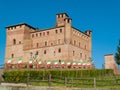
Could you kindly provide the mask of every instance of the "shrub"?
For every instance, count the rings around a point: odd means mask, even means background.
[[[23,83],[27,82],[27,76],[29,73],[30,78],[28,79],[33,80],[42,80],[43,78],[44,75],[44,79],[47,79],[50,74],[52,77],[53,78],[57,78],[62,77],[62,78],[66,77],[71,78],[87,78],[101,76],[105,77],[104,76],[104,75],[109,76],[109,75],[113,75],[113,70],[107,69],[108,70],[102,69],[93,69],[91,70],[25,70],[17,71],[19,70],[13,71],[8,71],[4,72],[4,80],[7,82],[17,82],[15,83],[21,82],[25,82]]]

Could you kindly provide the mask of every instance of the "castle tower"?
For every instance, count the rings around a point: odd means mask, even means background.
[[[72,36],[71,38],[72,34],[72,29],[71,25],[72,23],[72,19],[71,18],[67,18],[63,21],[65,21],[65,42],[66,44],[70,44],[72,39],[71,40]]]
[[[25,49],[29,49],[31,48],[30,39],[30,32],[32,32],[35,28],[32,27],[24,23],[20,24],[19,24],[6,27],[6,37],[7,35],[6,40],[6,52],[5,59],[5,63],[7,63],[8,59],[8,58],[12,58],[12,63],[15,64],[17,63],[18,59],[18,58],[22,57],[20,58],[24,58],[24,51]]]
[[[56,27],[63,26],[65,25],[65,21],[64,20],[69,17],[66,13],[58,13],[60,14],[56,14]]]
[[[86,36],[87,35],[90,37],[88,41],[88,50],[91,52],[92,50],[92,42],[91,44],[92,40],[92,31],[91,30],[87,30],[86,32]],[[92,56],[90,52],[90,56],[89,54],[90,58]]]

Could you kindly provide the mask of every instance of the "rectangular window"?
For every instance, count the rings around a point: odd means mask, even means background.
[[[76,41],[74,39],[74,45],[76,45]]]
[[[85,56],[85,61],[86,59],[86,54]]]
[[[37,43],[37,49],[39,47],[39,43]]]
[[[43,32],[43,36],[45,36],[45,32]]]
[[[80,59],[82,59],[82,53],[80,53]]]
[[[40,32],[40,37],[42,35]]]
[[[38,37],[38,34],[36,34],[36,37]]]
[[[58,43],[59,45],[61,40],[59,39],[58,39]]]
[[[55,30],[56,34],[58,33],[57,29],[56,32]]]
[[[60,49],[59,47],[58,52],[61,53],[61,48]]]
[[[79,48],[80,46],[80,41],[79,43]]]
[[[60,33],[62,33],[62,29],[60,29]]]
[[[45,42],[45,46],[47,46],[47,42]]]
[[[73,53],[73,57],[75,53],[75,52],[74,50]]]
[[[46,54],[46,50],[44,50],[44,54]]]
[[[86,50],[86,46],[85,44],[85,48]]]
[[[47,35],[49,35],[49,31],[48,30]]]

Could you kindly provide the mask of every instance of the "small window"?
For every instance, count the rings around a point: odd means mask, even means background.
[[[61,60],[59,60],[59,63],[61,63]]]
[[[85,61],[86,59],[86,54],[85,56]]]
[[[16,43],[16,39],[13,39],[13,45],[17,44]]]
[[[85,48],[86,50],[86,46],[85,44]]]
[[[82,53],[80,53],[80,59],[82,59]]]
[[[58,39],[58,44],[60,44],[60,39]]]
[[[47,35],[49,35],[49,31],[48,30]]]
[[[42,34],[43,33],[38,34],[41,36]]]
[[[46,54],[46,50],[44,50],[44,54]]]
[[[60,18],[60,15],[58,13],[58,18]]]
[[[54,52],[54,57],[55,55],[55,50]]]
[[[43,32],[43,36],[45,36],[45,32]]]
[[[38,55],[38,51],[37,50],[35,55]]]
[[[37,45],[37,49],[39,47],[39,43],[37,43],[36,47]]]
[[[16,29],[16,26],[13,28]]]
[[[21,44],[21,41],[19,41],[19,44]]]
[[[54,43],[51,43],[51,47],[53,44]]]
[[[74,45],[76,45],[76,41],[74,39]]]
[[[70,20],[70,19],[68,19],[67,21],[69,24]]]
[[[60,49],[59,47],[58,52],[61,53],[61,48]]]
[[[32,34],[32,38],[34,38],[34,34]]]
[[[79,43],[79,48],[80,46],[80,41]]]
[[[62,33],[62,29],[60,29],[60,33]]]
[[[45,43],[45,46],[47,46],[47,40]]]
[[[36,37],[38,37],[38,34],[36,34]]]
[[[14,54],[12,54],[11,57],[14,58]]]
[[[74,50],[73,53],[73,57],[75,53],[75,52]]]
[[[56,32],[55,30],[56,34],[58,33],[57,29]]]

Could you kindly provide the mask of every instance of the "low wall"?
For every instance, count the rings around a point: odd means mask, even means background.
[[[0,85],[0,90],[120,90],[119,88],[117,89],[112,88],[114,89],[107,88],[109,89],[105,88],[107,89],[103,88],[105,89],[101,88],[64,88],[50,87],[46,87],[32,86],[27,86],[29,87],[25,86],[4,86]]]

